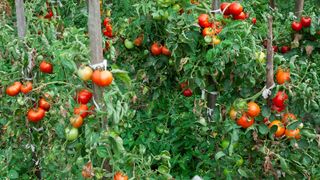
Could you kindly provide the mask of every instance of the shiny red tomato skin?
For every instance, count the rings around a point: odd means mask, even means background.
[[[88,109],[89,109],[87,105],[85,104],[80,104],[80,106],[74,108],[74,114],[80,115],[83,119],[84,118],[88,116]]]
[[[43,98],[41,98],[38,102],[38,106],[41,108],[46,111],[50,111],[49,110],[51,106],[49,102],[48,102]]]
[[[109,24],[110,20],[108,17],[104,19],[103,23],[105,27]]]
[[[242,12],[238,15],[234,16],[234,19],[237,20],[245,20],[246,18],[246,14],[243,12]]]
[[[12,85],[8,87],[7,86],[6,93],[7,95],[11,96],[15,96],[20,93],[22,85],[20,82],[14,82],[13,85]]]
[[[209,20],[209,15],[207,14],[200,14],[198,18],[198,24],[203,28],[210,27],[211,25],[210,21]]]
[[[237,124],[243,128],[247,128],[253,125],[255,121],[254,122],[254,118],[250,117],[249,117],[245,114],[244,114],[237,120]]]
[[[234,15],[232,16],[236,16],[238,15],[243,11],[243,7],[237,2],[232,2],[228,9],[230,14]]]
[[[292,22],[292,25],[291,26],[294,31],[300,31],[302,28],[303,27],[301,23],[299,22]]]
[[[52,64],[45,61],[42,61],[40,64],[40,71],[44,73],[49,73],[49,74],[53,72],[53,65]]]
[[[91,99],[93,95],[92,92],[89,91],[85,89],[82,89],[79,93],[78,91],[77,97],[76,99],[78,103],[83,104],[87,104]]]
[[[161,54],[162,54],[162,46],[159,44],[155,42],[156,43],[153,43],[150,50],[151,50],[152,55],[157,56]]]
[[[32,122],[36,123],[43,119],[45,115],[45,111],[41,108],[40,107],[37,109],[30,109],[27,114],[27,117],[30,122]]]
[[[281,48],[281,52],[284,54],[288,52],[289,50],[290,52],[290,47],[286,46],[282,46]]]
[[[189,87],[187,90],[186,88],[183,92],[183,94],[185,97],[189,97],[192,96],[193,93],[191,89]]]
[[[221,2],[220,9],[222,13],[224,10],[224,15],[230,15],[229,8],[230,3],[224,2],[222,4]],[[226,10],[224,9],[227,8]]]
[[[311,25],[311,21],[312,21],[310,17],[301,17],[301,18],[300,22],[303,27],[310,27]]]
[[[255,25],[257,20],[255,19],[257,18],[252,18],[252,24],[254,24]]]
[[[284,92],[286,91],[278,91],[276,95],[272,100],[273,104],[278,107],[285,107],[285,102],[288,98],[288,95]]]

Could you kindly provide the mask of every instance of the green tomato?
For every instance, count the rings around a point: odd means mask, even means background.
[[[222,148],[224,150],[228,148],[230,143],[228,140],[222,140],[220,145]]]
[[[212,37],[208,36],[205,36],[204,39],[207,44],[210,44],[212,41]]]
[[[154,20],[161,20],[161,14],[160,16],[159,12],[154,12],[156,13],[152,13],[152,16]]]
[[[223,173],[225,176],[229,176],[229,174],[233,171],[228,170],[230,169],[225,168],[223,171]]]
[[[257,52],[255,53],[256,59],[256,61],[262,64],[266,62],[266,54],[265,53],[261,51],[262,52]]]
[[[164,133],[164,129],[163,125],[158,125],[156,128],[156,132],[160,134]]]
[[[244,162],[243,158],[240,156],[236,162],[236,166],[241,166]]]
[[[163,20],[168,20],[169,16],[169,12],[168,11],[164,11],[161,18]]]
[[[234,107],[236,111],[243,111],[247,109],[247,103],[244,99],[240,98],[239,98],[235,100],[233,104],[233,108]]]
[[[45,58],[41,55],[37,56],[37,61],[41,61]]]
[[[128,39],[127,38],[124,42],[125,47],[128,49],[132,49],[134,46],[133,42]]]
[[[173,10],[177,12],[179,12],[181,8],[179,4],[174,4],[172,7]]]
[[[66,139],[70,141],[72,141],[76,139],[77,139],[79,133],[77,128],[74,128],[74,127],[70,129],[68,126],[65,130]]]

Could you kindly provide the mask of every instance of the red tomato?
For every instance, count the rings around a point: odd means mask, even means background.
[[[291,26],[294,31],[300,31],[302,28],[303,27],[301,23],[299,22],[292,22],[292,25]]]
[[[49,110],[51,106],[49,102],[48,102],[43,98],[41,98],[38,102],[38,106],[44,110],[47,111]]]
[[[113,31],[108,31],[105,29],[104,28],[103,33],[106,37],[112,38],[113,37],[112,32]]]
[[[224,15],[230,15],[229,9],[228,5],[229,7],[230,3],[224,2],[222,4],[221,2],[220,9],[222,13],[224,10]],[[224,9],[227,8],[226,10]]]
[[[11,86],[7,87],[6,92],[7,95],[12,96],[16,96],[20,92],[22,84],[19,82],[14,82],[12,86],[11,84]]]
[[[255,117],[259,115],[261,111],[259,105],[252,101],[247,104],[248,106],[247,115],[249,115],[249,116],[254,118]]]
[[[189,97],[193,95],[191,94],[193,94],[191,89],[189,87],[187,90],[186,88],[183,92],[183,94],[185,97]]]
[[[140,37],[137,37],[134,41],[135,46],[139,46],[138,47],[142,45],[143,40],[143,36],[138,36]]]
[[[29,93],[32,89],[32,82],[28,81],[27,83],[21,86],[21,92],[25,94]]]
[[[83,118],[87,117],[88,115],[88,106],[85,104],[80,104],[80,106],[74,108],[74,114],[79,115]]]
[[[162,54],[166,56],[171,56],[171,53],[169,49],[168,49],[165,45],[161,47]]]
[[[274,52],[278,52],[278,46],[273,46],[273,50]]]
[[[73,127],[77,128],[81,127],[83,123],[83,119],[80,115],[76,115],[76,116],[70,118],[70,122]]]
[[[280,84],[280,85],[286,83],[284,82],[289,82],[290,80],[290,71],[288,70],[284,70],[280,68],[277,70],[276,77],[277,83]]]
[[[237,124],[242,127],[245,128],[247,128],[253,125],[254,123],[254,119],[251,117],[249,117],[245,114],[244,114],[237,120]]]
[[[86,89],[83,89],[77,93],[77,95],[76,99],[78,103],[82,104],[86,104],[91,100],[92,96],[93,96],[91,92]]]
[[[104,87],[102,86],[109,86],[112,82],[113,80],[113,76],[111,72],[107,70],[96,70],[93,72],[92,79],[92,80],[96,85]]]
[[[277,106],[273,104],[271,107],[271,108],[273,111],[282,112],[285,108],[285,106]]]
[[[108,17],[106,17],[103,22],[103,24],[105,27],[109,24],[110,20]]]
[[[162,52],[162,46],[155,42],[156,43],[153,43],[151,47],[151,51],[152,55],[157,56],[161,54]]]
[[[105,26],[106,30],[106,31],[111,32],[112,32],[112,25],[110,24],[108,24]]]
[[[200,14],[198,18],[198,24],[203,28],[210,27],[211,25],[210,21],[209,20],[209,15],[207,14]]]
[[[271,122],[268,127],[269,127],[270,130],[272,127],[273,126],[277,126],[277,129],[274,135],[275,137],[279,137],[283,136],[283,135],[285,132],[285,128],[282,122],[278,120],[275,120]]]
[[[233,14],[231,15],[236,16],[240,14],[243,10],[243,8],[240,3],[236,2],[232,2],[228,9],[230,14]]]
[[[288,95],[284,92],[286,91],[278,91],[276,95],[272,100],[273,104],[278,107],[285,107],[285,103],[284,105],[285,101],[288,99]]]
[[[128,176],[120,172],[116,172],[114,176],[114,180],[128,180]]]
[[[44,17],[45,19],[49,19],[49,20],[53,17],[53,13],[52,10],[49,10],[45,16]]]
[[[246,18],[246,14],[243,12],[242,12],[239,14],[234,16],[234,19],[237,20],[245,20]]]
[[[310,27],[311,25],[311,21],[312,21],[310,17],[301,17],[301,18],[300,22],[303,27]]]
[[[53,68],[52,64],[49,63],[45,61],[42,61],[40,64],[40,71],[44,73],[52,73],[53,72]]]
[[[295,138],[296,139],[300,139],[301,135],[300,134],[300,129],[291,130],[287,129],[286,128],[285,133],[286,137],[290,139]]]
[[[281,52],[284,54],[288,52],[290,49],[290,47],[286,46],[282,46],[281,48]]]
[[[256,22],[256,18],[252,18],[252,24],[254,24],[255,26]]]
[[[34,123],[38,122],[43,119],[45,115],[45,111],[41,108],[40,107],[37,109],[30,109],[27,114],[27,117],[30,122],[34,122]]]
[[[202,34],[205,38],[205,36],[210,36],[215,35],[215,31],[210,27],[207,27],[202,30]]]
[[[296,120],[296,116],[294,114],[290,113],[285,113],[282,118],[283,125],[284,123],[285,125],[289,122],[293,120]]]

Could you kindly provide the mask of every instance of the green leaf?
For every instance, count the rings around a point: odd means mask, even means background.
[[[296,128],[301,124],[301,120],[297,120],[299,121],[295,121],[287,125],[287,129],[292,130],[298,129]]]
[[[158,168],[158,170],[161,174],[165,174],[169,173],[169,168],[168,167],[164,165],[160,165]]]
[[[108,153],[106,147],[102,146],[100,146],[96,148],[97,152],[97,155],[102,158],[104,158],[108,157]]]
[[[219,151],[219,152],[215,154],[215,159],[217,160],[221,158],[226,155],[223,151]]]
[[[242,176],[246,178],[248,178],[248,173],[247,175],[246,171],[241,168],[239,168],[238,171],[238,173]]]
[[[266,135],[269,131],[268,125],[267,127],[265,124],[260,124],[258,127],[259,131],[262,135]]]
[[[262,116],[265,117],[269,117],[271,115],[271,111],[270,108],[266,107],[268,106],[263,106],[262,109]]]
[[[19,176],[18,172],[12,169],[11,169],[8,174],[9,179],[15,179],[19,178]]]

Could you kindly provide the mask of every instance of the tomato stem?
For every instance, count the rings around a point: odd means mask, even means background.
[[[46,83],[38,87],[33,89],[32,91],[36,91],[41,89],[49,85],[54,84],[64,84],[68,85],[73,86],[73,84],[64,82],[62,81],[54,81],[52,82]]]
[[[264,88],[254,95],[248,98],[244,99],[245,101],[249,101],[250,100],[255,101],[255,99],[257,99],[263,92],[266,88],[265,86]]]

